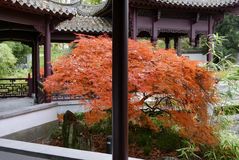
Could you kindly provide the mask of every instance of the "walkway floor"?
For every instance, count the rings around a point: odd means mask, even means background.
[[[46,159],[33,157],[21,155],[19,154],[12,153],[1,151],[0,152],[0,160],[48,160]]]
[[[11,111],[15,109],[23,108],[31,106],[35,105],[34,104],[34,100],[32,98],[26,97],[24,98],[6,98],[0,99],[0,113],[2,112]]]

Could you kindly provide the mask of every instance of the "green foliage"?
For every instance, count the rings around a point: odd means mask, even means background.
[[[234,65],[236,66],[231,67],[227,74],[225,78],[229,80],[230,80],[234,81],[239,80],[239,66],[238,66]]]
[[[163,130],[159,133],[157,134],[156,145],[159,148],[164,151],[170,152],[171,151],[175,151],[175,149],[181,148],[183,146],[183,142],[181,136],[180,138],[179,134],[174,131],[170,129],[165,129]]]
[[[129,142],[130,144],[134,144],[135,143],[136,145],[144,150],[144,154],[146,155],[150,155],[149,154],[152,149],[153,145],[153,131],[152,131],[149,129],[143,128],[137,125],[132,125],[134,124],[130,123],[129,130],[130,130],[129,135]]]
[[[15,68],[17,67],[15,65],[13,72],[12,70],[12,74],[7,77],[12,78],[17,78],[15,77],[20,78],[27,78],[29,73],[31,73],[31,69],[30,68],[28,69]]]
[[[176,131],[176,129],[167,129],[163,128],[159,131],[155,131],[148,128],[144,128],[138,125],[137,125],[130,123],[129,126],[129,144],[136,144],[137,147],[141,148],[144,153],[146,156],[150,154],[154,147],[164,152],[172,152],[179,148],[183,147],[184,145],[183,141],[184,139],[180,137]],[[57,139],[64,139],[65,135],[67,138],[65,143],[69,147],[78,148],[82,148],[77,145],[79,141],[80,138],[95,135],[101,135],[106,137],[107,136],[112,134],[112,120],[111,116],[110,116],[91,126],[87,126],[84,120],[84,113],[76,113],[75,116],[77,119],[77,123],[74,122],[72,127],[66,127],[66,122],[62,123],[63,127],[59,127],[52,135],[51,137]],[[76,140],[77,142],[72,144],[72,140]],[[63,132],[59,131],[62,129],[66,131]],[[76,133],[75,130],[79,130],[79,133]],[[81,125],[77,127],[77,124]],[[70,140],[71,143],[69,143],[69,138]],[[83,134],[87,133],[87,135]],[[63,135],[61,134],[64,133]]]
[[[20,42],[7,41],[3,43],[6,44],[12,49],[12,52],[17,59],[17,62],[18,64],[25,63],[24,60],[25,62],[26,55],[30,54],[32,53],[31,49],[32,48],[28,46],[24,44],[23,44]]]
[[[226,52],[225,52],[224,48],[224,44],[222,44],[228,40],[223,36],[219,36],[219,34],[213,34],[212,37],[212,49],[211,49],[213,56],[213,61],[209,62],[207,65],[208,68],[215,71],[224,71],[229,69],[233,64],[234,59],[230,53]]]
[[[66,43],[60,43],[62,44],[56,43],[52,43],[51,46],[51,62],[55,62],[58,58],[66,54],[71,52],[71,47],[67,48],[66,46],[65,48]],[[44,50],[43,46],[40,46],[40,66],[43,67],[44,65]]]
[[[222,131],[219,133],[220,143],[219,145],[212,148],[204,148],[205,154],[204,152],[204,157],[208,160],[238,160],[239,158],[239,141],[238,136],[234,135],[235,134],[230,133],[227,131]]]
[[[184,141],[185,145],[185,147],[178,149],[177,150],[178,154],[179,153],[178,157],[181,159],[186,160],[196,160],[201,159],[199,155],[198,155],[195,153],[199,151],[198,150],[195,144],[191,143],[188,141]]]
[[[101,134],[106,135],[111,135],[112,133],[112,121],[110,117],[108,118],[107,118],[103,120],[102,120],[98,123],[97,123],[90,127],[90,132],[93,133]]]
[[[1,43],[0,46],[0,77],[2,77],[10,75],[13,71],[15,64],[17,61],[17,60],[13,54],[11,49],[7,44]]]
[[[218,107],[217,106],[214,110],[215,115],[232,115],[239,114],[239,105],[227,105],[229,106]]]
[[[147,155],[150,153],[149,150],[151,151],[153,147],[160,149],[160,151],[169,152],[175,151],[176,149],[180,148],[184,145],[183,142],[184,139],[181,137],[179,135],[175,130],[171,129],[167,129],[163,128],[159,131],[154,131],[147,128],[143,128],[137,125],[133,125],[131,122],[129,125],[129,143],[131,144],[135,144],[144,150],[144,154]]]
[[[85,3],[92,4],[99,4],[103,1],[101,0],[84,0]]]
[[[219,81],[219,88],[220,103],[216,106],[237,106],[235,99],[239,96],[239,85],[237,77],[238,75],[238,70],[239,70],[237,66],[233,65],[228,69],[223,71],[217,72],[217,74]]]
[[[195,144],[191,143],[188,141],[184,141],[185,145],[185,147],[178,149],[177,150],[180,159],[187,160],[195,160],[199,159],[214,160],[238,160],[239,158],[239,140],[237,135],[231,133],[227,130],[222,129],[218,134],[219,144],[214,146],[203,145],[197,146]],[[228,122],[224,123],[228,125]]]
[[[237,56],[237,55],[239,48],[239,17],[235,15],[227,15],[223,18],[225,19],[218,25],[217,24],[216,32],[221,36],[225,36],[227,40],[223,42],[222,52],[224,52],[226,56],[227,55],[231,54],[235,59]]]

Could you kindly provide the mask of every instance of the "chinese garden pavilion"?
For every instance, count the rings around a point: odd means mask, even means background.
[[[85,4],[80,0],[75,0],[70,3],[65,4],[52,0],[0,0],[0,41],[11,40],[24,42],[32,47],[32,57],[33,61],[32,70],[32,85],[33,91],[39,99],[39,92],[38,88],[39,82],[39,45],[44,44],[44,77],[51,75],[51,42],[69,42],[75,40],[75,33],[81,33],[93,35],[97,35],[106,33],[111,35],[112,29],[112,15],[112,5],[111,0],[105,1],[98,5],[89,5]],[[177,48],[180,43],[180,37],[185,36],[189,36],[191,45],[197,46],[201,35],[208,35],[212,34],[216,25],[222,20],[225,13],[230,12],[236,14],[239,12],[239,0],[164,0],[129,0],[129,36],[133,39],[137,39],[137,37],[149,37],[153,43],[159,38],[164,38],[166,48],[169,48],[169,43],[170,39],[174,39],[174,47]],[[211,60],[210,53],[207,60]]]

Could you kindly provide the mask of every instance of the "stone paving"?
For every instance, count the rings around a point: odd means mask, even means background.
[[[26,97],[24,98],[4,98],[0,99],[0,112],[2,112],[11,111],[16,109],[23,108],[31,106],[35,105],[34,104],[34,100],[32,98]]]
[[[0,160],[47,160],[47,159],[32,157],[18,154],[12,153],[1,151],[0,152]]]

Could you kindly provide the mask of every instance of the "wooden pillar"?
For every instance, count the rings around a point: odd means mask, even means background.
[[[135,40],[137,39],[137,8],[131,8],[131,13],[130,11],[131,17],[131,22],[130,22],[132,26],[130,27],[132,27],[131,30],[131,38]]]
[[[177,45],[177,49],[176,49],[178,57],[179,56],[183,55],[182,54],[181,52],[182,46],[182,44],[181,37],[178,37],[177,41],[178,39]]]
[[[45,26],[45,34],[44,49],[44,76],[45,78],[49,76],[50,74],[51,76],[51,38],[50,23],[50,18],[48,17],[46,17]]]
[[[208,18],[208,45],[209,47],[207,57],[207,61],[209,62],[213,60],[213,33],[214,21],[212,16],[211,14]]]
[[[35,93],[36,89],[36,79],[35,81],[36,77],[36,73],[35,75],[36,69],[35,71],[36,64],[35,66],[36,60],[35,47],[34,40],[33,43],[31,47],[32,49],[32,93]]]
[[[155,45],[157,41],[158,34],[157,33],[157,29],[155,24],[157,21],[157,17],[156,19],[157,16],[156,11],[152,18],[152,33],[151,42]]]
[[[34,49],[34,53],[33,51],[34,57],[34,70],[33,74],[34,80],[33,78],[35,89],[35,96],[38,104],[38,97],[39,99],[38,90],[38,82],[40,79],[40,62],[39,47],[39,38],[38,36],[34,39],[34,43],[33,41],[34,45],[33,44]]]
[[[195,39],[195,47],[199,47],[200,37],[200,35],[197,35]]]
[[[113,89],[112,95],[113,99],[113,154],[112,156],[113,160],[128,160],[128,0],[113,0],[113,58],[113,85],[112,83]]]
[[[176,35],[174,38],[174,49],[177,49],[178,47],[178,39],[179,39]]]
[[[195,45],[196,34],[195,31],[195,26],[194,28],[195,22],[193,21],[191,21],[190,35],[189,39],[190,37],[190,44],[193,48]]]
[[[165,37],[165,48],[166,50],[169,49],[170,42],[170,38],[169,37]]]

